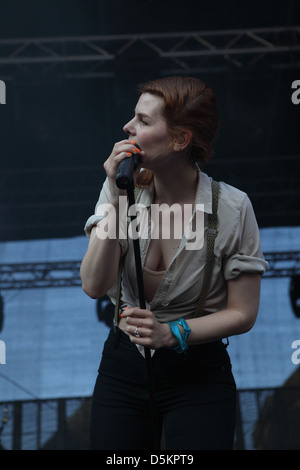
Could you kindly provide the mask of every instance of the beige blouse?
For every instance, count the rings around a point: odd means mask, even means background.
[[[243,272],[263,274],[267,268],[268,264],[265,260],[262,252],[258,227],[252,206],[247,194],[221,181],[220,188],[218,211],[218,228],[214,251],[215,259],[210,288],[204,306],[206,312],[211,313],[225,308],[227,301],[227,288],[226,281],[234,278]],[[199,176],[196,194],[195,207],[202,207],[204,224],[204,244],[197,249],[193,249],[189,247],[190,240],[183,234],[179,247],[166,271],[156,276],[156,288],[149,291],[145,287],[146,297],[146,307],[153,312],[158,320],[162,322],[175,320],[181,317],[187,319],[193,317],[202,287],[206,254],[205,234],[207,229],[207,215],[212,212],[212,202],[211,179],[199,169]],[[122,277],[122,291],[121,308],[139,306],[139,300],[132,238],[124,236],[120,241],[122,252],[125,260]],[[106,178],[95,209],[95,214],[88,218],[85,227],[85,231],[88,237],[92,227],[106,216],[102,206],[110,200],[109,182]],[[153,196],[153,184],[147,188],[140,191],[135,203],[150,208]],[[150,236],[144,236],[140,241],[141,262],[144,269],[147,252],[150,242]],[[107,293],[114,304],[116,300],[117,282]],[[144,273],[144,281],[155,276],[145,268]],[[196,216],[194,212],[194,221]]]

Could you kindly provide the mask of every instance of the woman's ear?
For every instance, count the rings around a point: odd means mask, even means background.
[[[179,132],[175,140],[174,146],[174,150],[176,151],[180,151],[184,150],[190,145],[192,138],[192,132],[188,130],[183,130]]]

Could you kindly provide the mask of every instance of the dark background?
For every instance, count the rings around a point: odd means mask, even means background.
[[[137,34],[198,32],[238,30],[251,31],[255,28],[270,28],[269,42],[282,41],[271,28],[300,26],[300,2],[291,0],[279,1],[181,1],[90,1],[23,1],[5,0],[0,3],[0,79],[6,82],[6,105],[0,106],[0,240],[19,240],[83,235],[84,222],[93,211],[105,176],[103,165],[115,141],[124,137],[122,126],[131,117],[136,101],[136,85],[140,82],[161,76],[179,73],[196,76],[208,82],[216,90],[221,116],[220,130],[214,158],[204,170],[216,179],[225,181],[247,192],[251,198],[260,227],[299,225],[300,178],[299,143],[300,105],[294,105],[291,100],[293,80],[300,80],[300,52],[294,47],[300,45],[300,32],[288,35],[289,49],[279,53],[235,55],[229,60],[221,56],[187,58],[184,67],[172,59],[161,59],[147,44],[137,41],[122,54],[119,49]],[[49,53],[42,42],[43,38],[59,38],[60,43],[49,46],[53,53],[66,57],[78,53],[83,55],[91,52],[83,45],[78,49],[63,39],[95,36],[107,36],[101,45],[114,53],[114,60],[97,63],[88,61],[45,63],[11,62],[17,58],[36,58]],[[210,39],[215,47],[226,47],[228,41],[221,37]],[[41,47],[26,44],[30,38],[38,38]],[[198,46],[191,40],[185,45],[195,51]],[[248,37],[243,43],[250,48],[254,44]],[[117,42],[111,40],[121,35]]]

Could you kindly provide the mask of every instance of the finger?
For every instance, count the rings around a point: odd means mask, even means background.
[[[112,153],[111,155],[105,163],[108,165],[115,167],[125,158],[128,158],[133,156],[133,153],[130,148],[124,148],[116,153]]]
[[[137,338],[139,338],[149,336],[147,329],[141,326],[135,325],[127,327],[127,330],[129,334]]]
[[[124,140],[119,142],[122,144],[126,144],[128,143],[135,148],[136,151],[140,151],[141,150],[139,145],[138,144],[135,140],[132,139],[128,140],[130,139],[125,140],[127,139]]]
[[[137,146],[136,142],[132,140],[125,140],[115,143],[115,144],[111,153],[107,160],[104,163],[104,169],[109,177],[113,178],[117,171],[118,167],[122,160],[138,155],[143,155],[144,153]]]
[[[141,152],[140,148],[139,147],[136,143],[135,141],[131,140],[132,141],[126,140],[124,141],[122,141],[115,144],[113,150],[116,154],[122,152],[122,151],[126,151],[131,152],[136,154]]]
[[[117,173],[118,167],[122,160],[126,158],[133,158],[133,157],[132,153],[128,152],[121,152],[121,153],[113,157],[112,156],[103,164],[104,169],[109,177],[115,177],[116,173]]]
[[[114,162],[115,166],[118,166],[120,162],[126,158],[131,158],[133,157],[133,153],[129,151],[123,151],[114,157]]]
[[[133,335],[130,334],[129,337],[131,342],[135,344],[137,344],[141,346],[147,347],[151,347],[152,343],[152,339],[146,336],[142,337],[144,336],[137,337]]]
[[[133,308],[127,308],[120,314],[121,318],[124,318],[130,322],[131,322],[132,319],[142,319],[143,321],[148,320],[153,318],[153,314],[149,310],[143,309],[137,308],[139,307],[135,307]]]
[[[137,307],[125,307],[125,308],[120,315],[123,318],[129,317],[129,316],[133,315],[133,314],[138,312],[138,311],[142,309],[140,309]]]

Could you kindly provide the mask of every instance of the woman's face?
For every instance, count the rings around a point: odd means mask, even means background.
[[[135,115],[132,120],[127,123],[122,129],[129,135],[129,139],[135,141],[145,153],[141,162],[143,167],[152,169],[154,160],[170,153],[170,145],[172,141],[169,133],[168,132],[166,121],[162,115],[164,104],[164,99],[149,93],[143,93],[139,99],[135,109]]]

